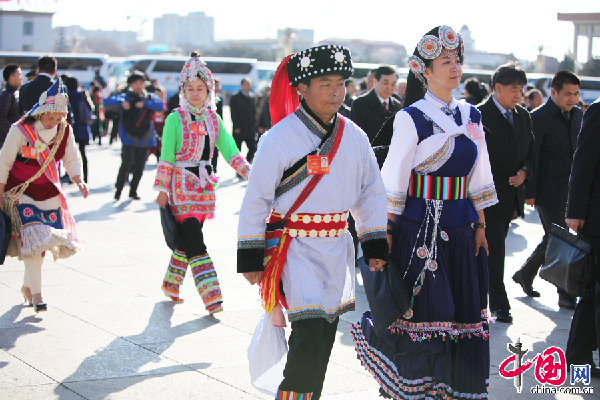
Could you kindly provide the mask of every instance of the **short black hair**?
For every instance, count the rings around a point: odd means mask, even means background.
[[[471,96],[478,96],[480,91],[480,84],[479,80],[475,77],[471,77],[465,81],[464,86],[465,91]]]
[[[579,78],[576,74],[571,71],[567,70],[563,70],[556,72],[551,82],[551,88],[555,89],[558,93],[562,90],[565,83],[580,86],[581,82]]]
[[[352,83],[355,81],[351,78],[349,78],[345,80],[345,84],[344,82],[346,88]]]
[[[241,80],[241,84],[244,84],[246,82],[251,83],[251,82],[250,78],[246,77]]]
[[[387,65],[383,65],[376,69],[374,73],[375,75],[376,80],[379,81],[383,75],[389,75],[396,74],[396,72],[392,67]]]
[[[66,87],[68,91],[77,91],[78,89],[79,83],[77,78],[73,76],[69,75],[63,77],[63,82]]]
[[[532,89],[525,93],[528,100],[533,100],[534,98],[535,93],[538,93],[543,99],[543,96],[540,90],[538,89]]]
[[[138,81],[145,81],[145,78],[143,73],[139,71],[134,71],[127,79],[127,84],[130,85],[135,82]]]
[[[37,62],[39,72],[41,72],[45,73],[52,74],[56,73],[57,67],[57,60],[53,56],[47,55],[42,55],[38,60],[38,64]]]
[[[496,69],[492,78],[492,85],[495,89],[495,85],[498,83],[504,86],[513,85],[520,85],[525,86],[527,83],[527,77],[525,71],[519,66],[514,62],[509,62],[502,65]]]
[[[21,67],[17,64],[7,64],[3,69],[3,77],[6,83],[9,79],[11,75]]]

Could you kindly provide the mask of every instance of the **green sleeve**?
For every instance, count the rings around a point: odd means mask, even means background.
[[[166,119],[162,137],[161,160],[174,164],[175,162],[175,152],[181,150],[182,140],[181,123],[178,115],[176,112],[172,112]]]
[[[216,146],[219,151],[228,163],[235,154],[239,153],[239,149],[238,149],[234,140],[231,136],[226,130],[224,126],[221,118],[217,115],[219,123],[219,134],[217,139]]]

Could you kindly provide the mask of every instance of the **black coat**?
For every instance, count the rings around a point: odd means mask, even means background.
[[[486,133],[486,140],[494,182],[498,197],[499,203],[484,210],[486,220],[510,220],[516,210],[519,216],[524,216],[524,183],[518,187],[511,186],[508,181],[510,177],[515,176],[520,169],[526,168],[528,172],[528,177],[535,175],[536,158],[535,149],[535,141],[532,131],[531,115],[521,106],[517,105],[513,112],[513,127],[494,103],[493,96],[489,96],[487,100],[477,106],[482,113],[482,120]]]
[[[52,86],[53,82],[47,75],[39,75],[34,79],[21,86],[19,93],[19,111],[20,115],[23,115],[30,110],[39,101],[39,97]]]
[[[573,156],[577,146],[577,137],[581,128],[583,113],[579,107],[575,106],[570,113],[570,124],[566,121],[559,108],[550,97],[545,104],[531,112],[531,117],[536,145],[537,163],[536,174],[529,179],[525,189],[525,199],[535,198],[536,205],[565,211],[568,193],[568,184],[571,171]]]
[[[18,109],[18,101],[16,97],[16,88],[7,83],[5,88],[0,93],[0,147],[3,145],[9,130],[13,123],[19,120],[20,116]]]
[[[600,99],[597,99],[588,109],[583,116],[583,123],[578,138],[576,151],[574,156],[569,184],[569,189],[567,211],[568,218],[585,220],[585,224],[581,231],[590,235],[600,236],[600,118]]]
[[[233,128],[232,135],[239,138],[250,139],[255,137],[257,132],[255,100],[255,96],[252,92],[247,96],[242,93],[242,91],[239,91],[230,98],[230,107],[231,117],[233,124]],[[234,132],[236,129],[240,129],[239,133]]]
[[[351,112],[350,119],[363,129],[371,141],[373,140],[383,125],[386,119],[392,116],[401,109],[401,104],[397,99],[392,96],[388,99],[388,111],[386,112],[374,88],[372,90],[359,97],[353,102]],[[391,135],[385,143],[379,143],[382,145],[389,145],[391,141]]]

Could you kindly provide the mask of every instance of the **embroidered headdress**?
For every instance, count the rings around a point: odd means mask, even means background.
[[[66,89],[61,79],[59,77],[49,89],[41,94],[39,100],[25,116],[33,116],[40,115],[44,113],[62,113],[66,114],[68,111],[68,97],[66,93]]]
[[[195,110],[187,101],[185,94],[185,85],[189,82],[198,79],[200,79],[206,83],[208,90],[208,94],[204,106],[209,107],[215,105],[215,100],[214,79],[210,70],[205,63],[196,53],[192,53],[191,57],[185,64],[181,72],[180,81],[180,107],[187,108],[196,113],[200,113],[200,110]]]
[[[295,110],[299,104],[299,97],[296,87],[303,81],[327,75],[342,75],[344,79],[351,77],[354,71],[350,51],[347,47],[336,45],[322,45],[295,53],[286,57],[279,66],[273,78],[269,103],[272,126]]]
[[[460,34],[447,25],[442,25],[432,31],[437,31],[437,35],[429,33],[422,37],[417,46],[413,54],[408,59],[408,65],[410,69],[423,84],[427,84],[422,74],[426,68],[426,60],[432,60],[436,58],[445,50],[455,52],[462,61],[464,54],[464,42]]]

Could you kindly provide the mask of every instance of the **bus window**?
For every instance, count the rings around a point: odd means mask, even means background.
[[[206,64],[213,74],[248,74],[253,70],[253,65],[249,63],[222,62],[218,61],[206,61]]]
[[[170,60],[157,60],[153,68],[153,72],[163,72],[180,73],[183,68],[185,61]]]
[[[56,57],[57,59],[58,69],[62,70],[77,71],[86,71],[95,70],[99,68],[103,65],[104,61],[103,59],[95,58],[90,58],[60,57]]]
[[[138,60],[133,66],[133,68],[129,72],[140,71],[145,73],[150,64],[152,60],[148,59],[141,59],[143,60]]]
[[[600,91],[600,80],[586,80],[584,77],[581,81],[580,90],[591,90]]]

